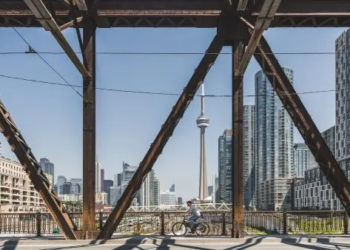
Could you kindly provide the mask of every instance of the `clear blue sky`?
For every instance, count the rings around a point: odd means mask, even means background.
[[[55,163],[55,175],[64,175],[69,178],[82,177],[82,99],[71,88],[0,78],[0,95],[37,159],[46,157]],[[140,162],[177,99],[176,97],[133,94],[97,91],[97,150],[98,158],[106,172],[106,179],[110,179],[122,169],[122,160],[134,165]],[[187,83],[202,56],[198,55],[97,55],[97,86],[101,87],[121,89],[179,93]],[[190,106],[154,167],[161,184],[162,191],[168,189],[172,183],[176,184],[177,194],[185,199],[192,198],[198,194],[199,159],[199,131],[195,122],[200,110],[198,97]],[[97,51],[152,52],[204,52],[215,34],[215,29],[102,29],[97,31]],[[297,92],[335,89],[335,55],[277,55],[283,66],[294,69],[294,84]],[[336,39],[344,29],[270,29],[265,35],[274,52],[334,52]],[[231,127],[231,100],[227,98],[206,98],[206,112],[212,123],[207,130],[207,153],[208,183],[218,168],[217,150],[217,141],[223,130]],[[0,55],[0,74],[58,82],[64,82],[35,55]],[[335,124],[335,92],[305,95],[301,97],[320,130],[324,130]],[[221,55],[205,80],[207,94],[231,94],[231,55]],[[62,51],[50,34],[41,29],[18,29],[36,51]],[[71,84],[82,85],[82,80],[78,72],[65,55],[43,55]],[[0,51],[27,51],[27,46],[12,29],[1,29]],[[254,95],[254,74],[260,69],[253,58],[246,73],[244,95]],[[63,32],[75,50],[79,50],[75,31],[71,29]],[[2,154],[15,160],[15,156],[10,150],[5,138],[1,136]],[[254,98],[245,98],[245,104],[254,104]],[[294,142],[302,142],[301,137],[296,133]],[[230,52],[231,48],[225,48],[223,52]]]

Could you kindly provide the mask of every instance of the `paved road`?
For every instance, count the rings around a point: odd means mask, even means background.
[[[350,244],[338,243],[329,243],[325,244],[319,243],[304,243],[300,244],[286,243],[250,243],[244,244],[220,243],[212,244],[214,243],[195,244],[183,243],[185,244],[177,243],[174,245],[157,245],[153,244],[127,245],[114,244],[96,245],[89,245],[83,244],[79,245],[75,244],[63,244],[55,245],[54,242],[47,244],[40,244],[36,245],[32,243],[18,245],[8,244],[4,244],[0,245],[0,250],[11,250],[15,249],[24,250],[69,250],[67,249],[81,250],[85,249],[92,250],[127,250],[125,249],[134,250],[164,250],[182,250],[187,249],[210,250],[229,250],[233,249],[238,250],[242,249],[273,250],[309,249],[313,250],[317,249],[324,250],[332,249],[341,250],[350,249]]]

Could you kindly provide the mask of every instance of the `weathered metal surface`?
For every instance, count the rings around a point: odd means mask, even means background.
[[[262,55],[255,55],[256,59],[262,68],[270,82],[274,82],[273,87],[280,99],[284,107],[287,111],[292,119],[316,160],[346,211],[350,214],[350,185],[343,171],[340,167],[334,156],[327,145],[299,97],[296,93],[294,88],[285,74],[276,57],[275,57],[266,40],[262,37],[259,47],[256,52],[262,53]]]
[[[244,237],[244,218],[243,195],[243,77],[235,73],[240,64],[245,50],[242,43],[236,43],[232,48],[234,52],[232,60],[232,97],[233,95],[232,104],[232,136],[233,134],[232,143],[232,171],[231,169],[232,177],[232,202],[233,206],[232,211],[232,225],[231,236],[234,238],[240,238]]]
[[[197,27],[199,28],[216,27],[218,20],[225,5],[224,1],[220,0],[208,0],[204,1],[196,0],[179,1],[173,0],[151,0],[137,1],[131,0],[127,1],[117,0],[101,0],[98,6],[98,18],[97,25],[99,28],[122,27]],[[271,23],[270,27],[346,27],[349,25],[350,9],[350,1],[328,0],[313,0],[309,1],[301,0],[284,0],[279,7]],[[17,0],[0,0],[0,27],[41,27],[40,23],[35,18],[23,1]],[[260,2],[251,0],[247,1],[242,0],[237,3],[240,10],[245,9],[245,11],[240,11],[238,14],[243,16],[254,24],[261,10],[261,4],[254,4]],[[51,5],[55,11],[56,23],[61,26],[72,21],[69,15],[69,7],[65,1],[53,1]],[[50,1],[46,0],[41,0],[47,7]]]
[[[1,100],[0,101],[0,129],[10,145],[12,150],[28,175],[35,188],[38,192],[55,220],[66,238],[71,239],[76,239],[73,229],[73,224],[63,205],[53,190],[48,180],[30,149],[21,134]]]
[[[95,74],[96,60],[95,54],[96,46],[96,30],[94,18],[86,15],[83,20],[83,43],[86,60],[85,66],[91,74],[91,79],[85,79],[83,83],[83,159],[83,179],[84,183],[83,188],[83,231],[85,235],[89,235],[89,232],[92,232],[96,230],[95,215],[95,168],[96,146],[96,78]]]
[[[249,41],[244,54],[238,65],[235,70],[235,75],[239,76],[243,76],[246,70],[255,50],[259,43],[261,37],[264,31],[268,29],[274,17],[277,10],[281,3],[281,0],[265,0],[261,8],[261,10],[257,19],[254,26],[254,30]]]
[[[223,46],[223,34],[218,34],[214,38],[207,51],[209,54],[205,54],[194,73],[182,93],[159,132],[139,166],[110,216],[109,216],[105,225],[102,229],[98,237],[100,239],[106,239],[111,237],[111,236],[118,226],[127,209],[128,209],[135,194],[151,169],[164,148],[167,142],[172,135],[177,125],[184,114],[188,106],[193,99],[196,92],[203,81],[210,68],[214,63]]]
[[[111,16],[102,14],[98,18],[97,27],[100,28],[125,27],[142,27],[146,28],[153,27],[163,27],[176,28],[180,27],[197,28],[215,28],[218,22],[219,14],[214,16],[212,15],[203,16],[183,15],[177,16],[171,15],[167,16],[162,15],[146,16]],[[270,25],[271,28],[280,27],[320,27],[349,27],[350,23],[350,14],[346,14],[339,16],[335,15],[295,16],[275,16]],[[0,15],[0,27],[41,27],[40,23],[33,16],[27,15]],[[62,15],[57,15],[56,23],[61,26],[72,21],[66,14]],[[251,23],[255,22],[256,18],[257,17],[245,16]],[[80,28],[82,28],[82,23],[80,23]]]
[[[68,42],[62,33],[56,22],[44,4],[41,0],[23,0],[28,6],[42,26],[48,31],[50,31],[58,43],[62,48],[70,59],[71,61],[81,74],[81,75],[85,77],[90,77],[89,73],[81,62]]]

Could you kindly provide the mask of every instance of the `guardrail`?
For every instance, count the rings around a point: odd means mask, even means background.
[[[348,234],[349,230],[349,219],[347,215],[344,211],[287,211],[281,212],[269,211],[259,212],[245,212],[245,234],[250,235],[289,234],[324,234]],[[182,221],[184,212],[166,212],[127,212],[115,233],[119,235],[137,235],[141,234],[164,235],[172,235],[172,226],[175,222]],[[23,234],[37,236],[55,234],[60,234],[56,223],[48,213],[0,213],[0,235],[9,234],[16,235]],[[203,211],[201,220],[209,224],[210,228],[209,235],[230,235],[232,224],[230,212],[211,211]],[[82,225],[82,213],[69,213],[75,225],[76,230],[80,230]],[[103,226],[109,214],[100,212],[96,214],[96,228],[99,229]]]

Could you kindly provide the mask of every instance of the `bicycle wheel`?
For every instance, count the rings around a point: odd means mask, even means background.
[[[197,235],[201,235],[202,236],[207,234],[205,234],[207,230],[207,229],[206,225],[202,223],[198,223],[196,227],[196,233]]]
[[[210,227],[208,223],[206,222],[201,222],[206,228],[205,232],[201,233],[204,235],[208,235],[210,231]]]
[[[177,236],[182,236],[186,234],[187,230],[187,229],[186,225],[182,222],[177,222],[173,224],[172,229],[173,234]]]

